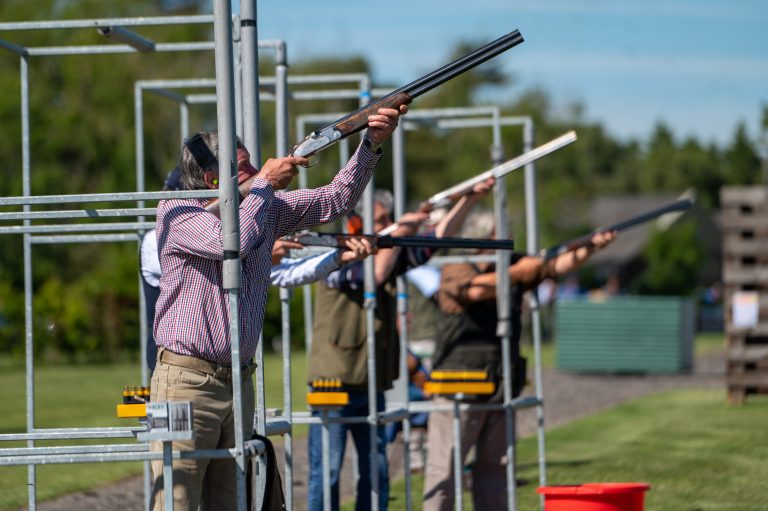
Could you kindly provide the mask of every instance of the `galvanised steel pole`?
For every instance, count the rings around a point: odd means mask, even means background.
[[[280,288],[280,294],[281,304],[283,305],[282,322],[283,335],[282,342],[283,376],[283,386],[284,416],[288,419],[291,424],[291,428],[284,436],[285,466],[285,488],[286,506],[288,511],[293,510],[293,434],[292,411],[292,379],[290,329],[289,303],[291,296],[290,290]],[[283,291],[285,291],[285,297]]]
[[[82,19],[64,20],[34,21],[12,22],[0,23],[0,31],[80,28],[91,28],[119,26],[151,26],[185,24],[210,24],[213,19],[211,15],[191,15],[189,16],[141,17],[125,18]]]
[[[330,469],[330,460],[328,454],[330,447],[330,438],[328,416],[328,410],[321,410],[321,417],[322,422],[321,441],[322,465],[323,511],[332,511],[332,493],[330,487],[331,470]]]
[[[145,159],[143,122],[143,89],[137,81],[134,86],[135,144],[136,172],[137,192],[145,192]],[[141,381],[142,386],[148,386],[149,376],[148,372],[147,347],[149,341],[147,331],[149,325],[146,316],[147,299],[140,271],[138,277],[139,299],[140,341]],[[146,460],[143,464],[143,476],[144,504],[145,510],[149,511],[151,502],[151,491],[152,483],[151,464]],[[144,201],[140,200],[137,204],[137,208],[144,208]],[[136,220],[144,222],[144,216],[139,216]],[[141,236],[137,243],[140,251],[141,245]],[[139,261],[139,269],[141,272],[141,255]]]
[[[288,75],[287,48],[285,42],[279,41],[275,49],[275,94],[276,150],[276,156],[280,157],[285,156],[288,152],[289,125],[288,108]]]
[[[404,408],[408,410],[409,402],[408,344],[409,340],[408,315],[408,287],[406,275],[399,275],[397,279],[397,310],[399,318],[400,338],[400,377],[404,383],[401,397]],[[392,138],[393,162],[394,213],[396,219],[405,214],[406,196],[405,164],[405,129],[401,128],[394,131]],[[412,507],[412,501],[411,494],[412,488],[410,460],[410,437],[411,431],[410,416],[403,421],[403,444],[405,487],[405,503],[406,511],[410,511]]]
[[[230,319],[231,354],[234,415],[237,503],[239,511],[246,511],[246,464],[244,450],[244,435],[240,346],[239,317],[239,290],[241,283],[239,207],[239,195],[236,164],[233,44],[232,42],[231,5],[230,0],[214,0],[213,4],[217,103],[217,113],[219,144],[219,178],[221,185],[219,189],[224,256],[223,261],[223,287],[228,291]]]
[[[369,457],[371,488],[371,510],[379,511],[379,496],[380,490],[378,477],[379,475],[377,455],[378,432],[377,409],[377,388],[375,319],[376,297],[376,287],[374,261],[372,257],[364,259],[364,304],[367,328],[366,337],[368,357],[367,363],[368,375],[368,390],[369,410],[367,420],[369,427],[369,434],[370,448]],[[365,234],[375,234],[374,223],[374,186],[373,177],[363,193],[364,206],[363,215]]]
[[[369,257],[364,260],[364,307],[366,312],[368,365],[368,389],[369,409],[368,418],[370,447],[369,456],[371,487],[371,510],[379,511],[379,495],[381,490],[379,485],[378,452],[377,382],[375,319],[376,297],[376,288],[374,258]],[[375,234],[374,223],[374,175],[365,190],[363,196],[364,206],[363,215],[364,233],[369,234]],[[359,102],[360,106],[366,105],[370,100],[370,95],[361,96]],[[368,82],[366,89],[371,89]]]
[[[241,34],[240,17],[236,15],[233,19],[233,54],[235,78],[234,81],[235,107],[235,119],[236,133],[243,141],[244,130],[243,97],[245,85],[243,75],[243,63]],[[241,11],[243,7],[241,3]]]
[[[141,192],[145,191],[145,167],[144,160],[145,156],[143,132],[143,89],[137,81],[134,85],[134,115],[135,137],[135,156],[136,160],[135,164],[136,174],[136,191]],[[148,379],[148,375],[146,353],[146,349],[148,341],[147,330],[148,325],[145,312],[146,308],[146,299],[140,275],[139,277],[140,317],[140,341],[141,379],[142,385],[147,385]],[[144,208],[145,205],[143,199],[136,202],[136,208]],[[137,221],[142,222],[145,220],[144,216],[138,216]]]
[[[302,288],[302,297],[304,317],[304,339],[305,351],[308,355],[311,349],[313,332],[313,317],[314,313],[312,299],[312,290],[311,285],[304,285]],[[299,188],[308,188],[307,168],[299,167],[298,184]],[[300,117],[296,119],[296,138],[302,137],[305,130],[305,121]]]
[[[29,234],[24,234],[23,239],[24,277],[25,301],[26,385],[27,430],[31,432],[35,430],[34,376],[33,304],[32,267],[32,247]],[[29,103],[29,65],[28,56],[22,55],[20,61],[22,141],[22,166],[23,194],[27,196],[31,195],[30,134]],[[29,465],[27,470],[28,486],[28,503],[30,511],[36,511],[36,469],[35,465]],[[30,205],[24,205],[22,209],[26,212],[31,211]],[[34,440],[27,441],[27,447],[34,447]],[[25,219],[24,226],[31,226],[31,221]]]
[[[455,395],[452,403],[453,407],[452,420],[454,442],[453,457],[454,487],[454,503],[456,511],[463,511],[463,456],[461,426],[461,417],[459,407],[459,395]]]
[[[241,128],[244,144],[251,152],[251,163],[257,168],[261,168],[260,111],[258,60],[257,9],[256,0],[245,0],[240,3],[241,17],[235,20],[235,32],[241,42],[239,55],[240,91],[236,90],[236,100],[239,100]],[[264,340],[263,333],[256,349],[255,393],[256,405],[254,418],[247,419],[245,436],[250,437],[255,423],[255,430],[261,435],[266,435],[266,415],[264,361]],[[256,487],[255,502],[263,502],[265,486],[258,483]],[[266,474],[266,457],[260,457],[256,460],[259,474]]]
[[[539,482],[540,486],[546,486],[546,459],[543,400],[543,374],[541,362],[541,353],[542,335],[540,307],[537,288],[529,292],[535,365],[535,393],[539,403],[536,408],[537,420],[537,442],[538,450]],[[524,167],[526,218],[526,235],[527,253],[532,254],[538,254],[539,249],[538,234],[538,213],[536,183],[535,163],[531,162]],[[528,118],[524,126],[524,151],[530,151],[534,143],[534,127],[532,119]],[[544,496],[540,495],[540,508],[544,510]]]
[[[184,139],[189,137],[189,105],[186,101],[179,103],[180,115],[180,128],[181,140],[183,141]]]
[[[286,45],[282,41],[276,46],[275,65],[275,110],[276,156],[285,156],[288,152],[289,123],[288,112],[288,70]],[[290,303],[293,293],[291,289],[279,288],[279,294],[281,305],[282,327],[282,347],[284,374],[284,404],[289,418],[292,411],[291,404],[290,356],[291,352]],[[286,474],[286,504],[289,511],[293,509],[293,468],[292,464],[293,456],[293,438],[290,431],[285,437],[284,447],[285,451]]]
[[[507,507],[509,511],[516,511],[515,454],[515,418],[512,406],[512,371],[510,366],[512,334],[510,311],[510,278],[507,270],[510,265],[510,251],[499,250],[497,254],[496,274],[497,278],[497,309],[498,317],[497,334],[502,340],[503,390],[506,442]],[[494,205],[496,236],[500,239],[509,239],[509,230],[507,220],[507,195],[505,183],[506,178],[499,178],[494,188]],[[503,153],[501,139],[501,128],[499,114],[494,114],[492,159],[494,164],[500,164],[503,160]]]
[[[261,168],[260,112],[259,89],[259,78],[258,74],[259,62],[257,25],[257,9],[256,0],[240,0],[240,26],[242,89],[243,142],[251,154],[251,162],[257,168]]]

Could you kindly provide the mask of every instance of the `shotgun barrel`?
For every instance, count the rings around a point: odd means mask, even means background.
[[[353,235],[338,233],[307,233],[299,233],[281,238],[284,240],[299,243],[305,246],[318,246],[336,248],[346,248],[346,241],[351,238],[366,238],[374,247],[381,248],[404,247],[454,248],[471,249],[514,250],[514,240],[503,240],[460,238],[436,238],[425,236],[405,236],[399,237],[371,235]]]
[[[397,89],[376,101],[358,109],[330,124],[313,132],[291,150],[290,155],[308,158],[361,130],[367,126],[369,116],[377,113],[379,108],[391,108],[398,109],[403,105],[409,104],[413,99],[523,42],[523,38],[519,31],[515,30],[468,54]]]
[[[583,247],[587,247],[591,245],[591,239],[594,233],[603,232],[621,232],[661,216],[668,213],[687,210],[691,208],[694,203],[689,199],[682,199],[662,207],[636,216],[615,224],[605,227],[597,229],[592,233],[554,246],[548,249],[542,250],[542,256],[547,260],[551,259],[569,251]]]
[[[572,143],[578,139],[575,131],[571,130],[551,141],[521,155],[449,188],[430,197],[426,202],[433,207],[441,206],[470,192],[475,185],[482,182],[491,177],[500,178],[561,148]]]

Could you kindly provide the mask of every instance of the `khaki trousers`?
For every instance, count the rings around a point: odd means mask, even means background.
[[[158,361],[151,380],[151,401],[192,401],[194,431],[196,436],[193,440],[173,442],[173,450],[214,449],[234,447],[234,415],[231,378],[219,372],[212,374],[163,362],[158,354]],[[231,459],[184,459],[173,461],[173,482],[174,510],[197,511],[204,494],[206,510],[235,510],[237,499],[235,462]],[[243,410],[243,425],[246,439],[250,439],[254,412],[254,393],[251,368],[245,368],[243,372],[242,396]],[[152,461],[153,474],[152,507],[155,511],[164,510],[164,489],[162,461]],[[152,442],[151,451],[162,451],[162,442]]]
[[[471,446],[475,446],[475,460],[472,470],[472,492],[475,511],[498,511],[506,509],[507,500],[506,489],[506,440],[504,412],[500,410],[465,412],[460,413],[461,435],[461,455],[462,463],[466,458]],[[428,423],[427,462],[425,471],[423,511],[449,511],[453,509],[455,501],[453,460],[455,444],[453,430],[453,414],[449,412],[435,412],[430,414]],[[452,400],[436,396],[434,404],[453,404]]]

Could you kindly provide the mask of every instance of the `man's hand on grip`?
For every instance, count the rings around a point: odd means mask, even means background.
[[[274,190],[282,190],[287,188],[294,176],[298,175],[297,165],[306,166],[308,162],[306,158],[293,156],[278,158],[271,158],[266,161],[259,172],[258,177],[267,181],[271,184]]]

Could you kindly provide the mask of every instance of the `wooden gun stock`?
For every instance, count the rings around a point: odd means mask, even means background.
[[[336,124],[336,129],[341,133],[343,138],[360,131],[366,127],[368,122],[368,116],[377,114],[379,108],[391,108],[397,110],[403,105],[407,105],[411,103],[412,99],[407,93],[399,93],[390,97],[389,96],[370,104],[364,108],[356,111],[352,114],[340,122]]]

